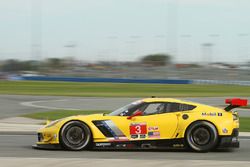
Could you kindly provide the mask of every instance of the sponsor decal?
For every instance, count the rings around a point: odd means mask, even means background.
[[[216,113],[214,112],[204,112],[203,111],[202,116],[216,116]]]
[[[228,133],[228,130],[225,128],[223,128],[222,131],[224,133]]]
[[[146,138],[146,134],[142,134],[141,133],[140,138]]]
[[[156,131],[152,132],[148,132],[148,138],[160,138],[160,132],[159,131]]]
[[[96,143],[96,145],[95,143],[96,147],[100,147],[111,146],[111,143]]]
[[[133,134],[131,136],[132,139],[145,138],[146,138],[146,134],[141,134],[139,135],[135,134],[137,135]]]
[[[118,148],[123,148],[127,147],[127,144],[118,144],[114,146]]]
[[[138,138],[138,137],[137,133],[136,135],[134,134],[130,136],[132,137],[130,138],[134,139]]]
[[[136,135],[147,134],[147,127],[146,123],[132,123],[130,126],[130,135]]]
[[[222,116],[222,113],[218,113],[218,116]]]
[[[148,131],[158,131],[159,129],[159,127],[157,126],[150,126],[152,127],[148,127]]]
[[[117,142],[124,141],[128,141],[130,140],[126,137],[114,137],[110,138],[106,138],[111,142]]]

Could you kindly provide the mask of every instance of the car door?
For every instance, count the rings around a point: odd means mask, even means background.
[[[160,102],[156,102],[158,103],[147,103],[146,106],[143,111],[143,115],[141,116],[136,116],[131,119],[129,127],[130,131],[129,130],[130,139],[160,139],[169,139],[173,138],[176,131],[178,125],[178,121],[177,116],[175,113],[165,113],[165,111],[166,103]]]
[[[114,123],[120,131],[119,134],[123,134],[119,136],[121,140],[123,135],[124,136],[129,140],[141,140],[164,139],[169,139],[173,138],[177,128],[178,124],[177,115],[174,113],[165,113],[166,105],[166,103],[162,102],[159,102],[155,103],[145,103],[135,110],[131,115],[127,116],[114,116],[111,118]],[[141,115],[137,115],[135,114],[139,111],[143,113]]]

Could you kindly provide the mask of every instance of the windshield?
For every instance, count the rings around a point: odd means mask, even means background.
[[[132,103],[118,109],[110,113],[109,116],[127,116],[131,115],[134,111],[136,111],[138,107],[139,107],[144,103],[141,101],[136,101]]]

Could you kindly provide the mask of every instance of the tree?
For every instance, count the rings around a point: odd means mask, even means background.
[[[47,58],[46,65],[47,67],[51,69],[57,69],[55,70],[63,69],[65,66],[63,60],[58,58],[49,58],[48,60]]]
[[[152,54],[142,57],[141,62],[143,64],[151,65],[156,66],[164,66],[168,64],[170,64],[171,56],[166,54]]]
[[[20,61],[13,59],[8,60],[4,61],[1,67],[1,70],[5,72],[10,72],[27,71],[31,71],[38,70],[39,66],[38,62],[36,61]]]
[[[17,60],[12,59],[5,61],[2,66],[2,71],[9,72],[13,72],[20,71],[21,69],[21,63]]]

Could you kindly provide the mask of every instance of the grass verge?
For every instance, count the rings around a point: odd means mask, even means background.
[[[43,112],[28,114],[23,115],[21,116],[35,119],[39,119],[46,120],[46,119],[53,120],[63,118],[68,116],[77,115],[85,115],[89,114],[104,113],[108,113],[111,111],[99,110],[72,110],[54,110],[56,111]],[[241,117],[240,120],[240,131],[245,132],[250,132],[250,117]]]
[[[243,132],[250,132],[250,117],[240,117],[240,131]]]
[[[35,81],[0,81],[0,94],[9,94],[32,95],[45,95],[68,96],[74,96],[97,97],[148,97],[152,96],[165,97],[197,97],[234,96],[249,96],[250,92],[250,88],[246,86],[230,85],[195,85],[191,84],[185,85],[163,84],[145,84],[123,83],[87,83],[65,82],[57,82]]]
[[[101,110],[52,110],[54,111],[42,112],[34,113],[21,115],[22,117],[26,117],[34,119],[49,120],[54,120],[70,116],[77,115],[86,115],[91,114],[104,113],[108,113],[111,111]]]

